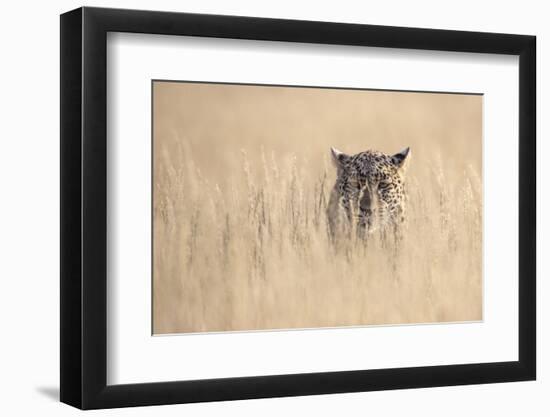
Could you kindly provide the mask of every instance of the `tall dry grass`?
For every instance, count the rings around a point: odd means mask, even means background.
[[[406,182],[409,196],[408,219],[398,246],[373,236],[365,242],[354,235],[333,245],[328,232],[326,209],[335,177],[323,131],[345,126],[337,120],[324,120],[314,135],[299,131],[312,128],[283,123],[286,112],[294,115],[301,108],[303,118],[313,108],[316,116],[322,115],[324,94],[289,110],[277,105],[277,97],[267,90],[252,96],[250,89],[242,96],[227,87],[207,89],[204,85],[186,87],[165,103],[161,100],[174,93],[175,86],[163,85],[156,96],[154,149],[153,328],[154,334],[196,332],[464,321],[482,320],[482,195],[480,171],[481,127],[477,117],[482,102],[450,97],[449,106],[472,111],[467,131],[462,127],[468,112],[457,113],[442,105],[441,97],[391,98],[384,109],[385,96],[379,93],[367,99],[376,100],[381,116],[406,99],[416,104],[413,117],[399,121],[409,133],[407,140],[394,149],[371,146],[387,153],[412,144],[412,157]],[[266,112],[276,115],[276,121],[259,121],[249,101],[260,107],[265,94]],[[399,138],[379,116],[375,124],[382,138]],[[450,127],[454,127],[456,139],[435,147],[435,138]],[[346,146],[345,135],[335,145],[347,152],[369,149],[362,141]],[[303,140],[279,142],[277,138],[298,130]],[[216,103],[225,101],[238,106],[216,109]],[[214,99],[199,107],[206,90]],[[267,130],[275,140],[265,135],[254,142],[253,137]],[[333,109],[337,96],[332,96],[325,106]],[[337,102],[342,108],[350,99],[346,97]],[[193,107],[185,105],[194,96]],[[394,115],[391,129],[397,129]],[[353,130],[347,137],[358,137]],[[428,124],[435,117],[437,124]]]
[[[432,184],[421,183],[414,177],[408,178],[409,213],[402,240],[397,246],[373,235],[366,241],[352,235],[347,241],[339,240],[337,246],[331,243],[325,214],[333,176],[326,160],[312,187],[305,187],[302,179],[310,174],[300,169],[300,161],[292,155],[281,163],[262,152],[262,174],[252,175],[246,150],[241,152],[242,170],[228,174],[226,192],[204,178],[193,162],[193,155],[181,145],[181,159],[189,163],[173,166],[173,156],[166,152],[158,157],[158,176],[155,180],[154,228],[154,333],[163,333],[316,327],[481,320],[481,180],[472,168],[450,182],[439,159],[434,159]]]

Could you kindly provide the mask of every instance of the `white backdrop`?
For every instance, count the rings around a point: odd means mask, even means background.
[[[518,110],[518,58],[510,56],[279,43],[255,41],[201,39],[116,33],[108,35],[108,101],[108,243],[108,384],[132,383],[331,371],[507,361],[517,360],[518,225]],[[240,332],[162,337],[151,337],[151,205],[143,202],[151,201],[151,79],[170,79],[271,84],[329,86],[428,91],[483,92],[483,204],[485,215],[483,221],[483,321],[478,323],[396,326],[376,326],[308,331]],[[506,240],[502,238],[503,225],[507,228]],[[223,345],[223,356],[218,348]]]
[[[6,415],[46,414],[57,415],[76,415],[75,409],[57,403],[58,388],[59,310],[58,281],[59,268],[58,229],[59,192],[58,91],[59,87],[58,14],[81,5],[75,1],[64,0],[52,3],[34,1],[6,4],[3,9],[2,42],[2,143],[0,174],[3,196],[0,212],[2,256],[1,275],[4,284],[0,312],[3,333],[0,358],[2,399],[0,410]],[[279,415],[283,414],[348,415],[395,415],[454,416],[490,414],[517,415],[526,409],[525,415],[547,415],[550,408],[545,394],[550,390],[550,366],[545,357],[550,339],[550,327],[545,325],[550,309],[540,302],[550,296],[550,286],[543,279],[550,274],[549,262],[543,257],[549,249],[550,220],[539,215],[539,352],[539,380],[535,382],[383,392],[161,407],[98,412],[99,415],[181,415]],[[550,53],[547,44],[550,34],[543,2],[526,1],[507,4],[501,1],[478,2],[468,0],[446,4],[437,1],[357,2],[283,1],[263,2],[239,0],[139,1],[89,1],[87,5],[229,14],[234,14],[394,25],[536,34],[538,38],[538,99],[539,139],[548,133],[547,122],[540,119],[550,90],[546,81],[540,78],[547,66]],[[539,140],[539,213],[549,211],[550,195],[548,189],[543,193],[543,186],[550,178],[550,168],[541,164],[548,145]]]

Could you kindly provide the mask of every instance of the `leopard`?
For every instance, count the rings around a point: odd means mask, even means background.
[[[402,229],[406,221],[406,204],[408,199],[406,189],[406,174],[411,156],[411,151],[409,146],[396,154],[386,154],[376,150],[368,150],[355,154],[347,154],[335,148],[331,148],[331,158],[336,170],[336,180],[329,197],[327,212],[329,231],[331,236],[337,236],[344,230],[355,229],[358,235],[366,238],[377,232],[384,233],[389,230],[396,232]]]

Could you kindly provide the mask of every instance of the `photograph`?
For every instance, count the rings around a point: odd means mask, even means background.
[[[152,80],[152,335],[222,332],[334,328],[360,326],[481,322],[483,318],[483,95],[476,92],[459,93],[202,82],[182,80]]]
[[[47,3],[31,22],[41,30],[22,33],[25,44],[11,42],[25,80],[46,55],[57,62],[41,66],[40,81],[25,95],[16,77],[7,85],[10,105],[22,115],[11,118],[14,151],[7,149],[8,216],[9,245],[22,247],[21,257],[7,256],[13,267],[5,282],[19,285],[8,297],[6,334],[26,333],[8,358],[41,344],[31,366],[8,366],[8,380],[20,385],[6,404],[13,410],[64,407],[65,414],[130,407],[138,414],[180,414],[183,409],[215,415],[265,415],[306,414],[404,414],[440,415],[451,403],[455,414],[537,415],[548,387],[539,378],[550,373],[537,359],[537,345],[548,340],[548,332],[540,331],[539,310],[550,304],[537,303],[540,241],[541,167],[537,157],[540,89],[540,38],[550,34],[545,18],[524,5],[494,13],[496,7],[459,7],[451,13],[416,4],[403,14],[384,4],[352,7],[273,3],[270,11],[226,4],[153,10],[149,5],[97,7],[90,5],[61,6],[58,25],[53,25]],[[49,126],[59,131],[58,145],[52,147],[43,135]],[[57,270],[54,284],[43,276],[49,264]],[[40,240],[40,227],[52,229]]]

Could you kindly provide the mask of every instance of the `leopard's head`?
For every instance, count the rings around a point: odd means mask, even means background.
[[[405,194],[404,184],[406,172],[411,156],[410,148],[406,148],[400,152],[390,155],[375,151],[369,150],[353,155],[349,155],[332,147],[331,154],[333,163],[336,169],[336,181],[332,191],[329,206],[329,223],[331,227],[338,223],[338,217],[344,214],[348,221],[356,220],[359,227],[365,231],[370,232],[381,226],[402,221],[404,216]]]

